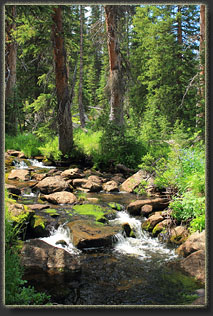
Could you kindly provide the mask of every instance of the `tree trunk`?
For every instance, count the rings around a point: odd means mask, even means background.
[[[59,143],[59,149],[63,155],[70,154],[72,150],[73,146],[73,132],[72,128],[71,107],[69,97],[68,84],[68,80],[66,62],[66,51],[64,45],[63,33],[62,20],[62,11],[60,6],[53,9],[53,13],[52,18],[54,23],[52,27],[53,43],[53,53],[55,66],[56,88],[57,100],[58,104],[57,111],[58,121]]]
[[[12,134],[16,134],[17,130],[17,114],[15,102],[15,91],[14,91],[16,84],[16,67],[17,47],[16,43],[13,38],[12,33],[16,28],[15,18],[16,16],[16,6],[11,6],[10,10],[12,21],[6,21],[6,49],[5,66],[6,70],[5,72],[6,76],[5,95],[5,107],[6,113],[5,128],[6,132]]]
[[[83,129],[85,126],[85,119],[83,103],[82,97],[83,83],[83,24],[84,14],[82,5],[80,5],[80,68],[79,85],[79,110],[81,126]]]
[[[123,112],[123,94],[124,94],[122,90],[123,86],[121,69],[121,59],[119,47],[119,42],[117,36],[117,18],[118,20],[117,12],[119,6],[111,5],[106,5],[105,8],[106,21],[107,37],[108,35],[107,44],[108,48],[109,60],[110,72],[108,85],[110,90],[110,121],[120,126],[124,125]]]
[[[178,20],[177,18],[178,26],[178,44],[182,45],[183,40],[182,39],[182,25],[181,10],[181,5],[178,5],[178,14],[181,14],[179,15],[178,16]]]

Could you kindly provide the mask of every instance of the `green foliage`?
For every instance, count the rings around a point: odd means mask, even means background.
[[[53,158],[55,160],[60,160],[60,159],[62,155],[61,151],[59,150],[58,141],[58,137],[54,137],[53,139],[47,138],[47,139],[43,146],[40,146],[39,149],[42,155],[46,157],[47,158]]]
[[[7,190],[5,193],[5,199],[6,203],[5,212],[5,305],[42,305],[50,303],[50,296],[43,293],[36,292],[34,288],[26,285],[27,281],[23,279],[24,270],[20,262],[20,257],[19,257],[17,244],[18,242],[17,236],[21,233],[22,227],[16,225],[14,227],[12,219],[8,211],[7,203],[9,200],[11,204],[11,199],[9,199]]]
[[[34,135],[30,133],[26,133],[28,134],[19,134],[16,136],[10,136],[6,134],[5,137],[5,150],[10,149],[18,150],[23,151],[26,156],[28,157],[32,157],[40,154],[39,145],[40,147],[41,143],[39,139]]]
[[[110,164],[115,165],[121,163],[131,168],[135,168],[140,163],[141,158],[145,151],[143,144],[138,140],[134,134],[134,131],[131,130],[132,134],[124,127],[117,126],[112,123],[108,123],[105,129],[100,142],[100,149],[101,159],[100,163],[104,166],[106,166]]]
[[[170,207],[173,211],[172,216],[179,221],[183,221],[192,220],[191,224],[192,226],[191,227],[195,229],[197,228],[201,231],[206,228],[205,227],[205,222],[204,218],[205,214],[205,197],[197,197],[190,191],[184,193],[181,197],[174,197],[172,202],[170,202]]]

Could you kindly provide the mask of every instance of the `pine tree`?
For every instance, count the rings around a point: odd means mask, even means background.
[[[73,146],[73,136],[70,103],[68,85],[67,69],[66,52],[64,45],[63,30],[62,10],[60,6],[53,8],[53,16],[52,14],[53,22],[52,29],[53,47],[55,67],[56,85],[56,90],[58,106],[57,109],[58,121],[59,143],[59,149],[62,153],[64,155],[70,154],[72,150]]]

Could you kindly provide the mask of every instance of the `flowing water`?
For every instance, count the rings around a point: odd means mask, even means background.
[[[136,199],[135,195],[124,193],[109,194],[103,193],[89,193],[85,195],[89,200],[101,203],[117,202],[124,206],[123,210],[117,212],[117,217],[110,221],[110,225],[124,224],[128,223],[134,233],[134,237],[127,237],[121,234],[117,234],[114,239],[114,245],[110,248],[98,248],[79,250],[72,244],[69,230],[65,223],[56,229],[52,227],[49,237],[40,238],[44,241],[56,247],[62,248],[73,255],[78,256],[81,267],[81,272],[74,275],[52,273],[33,271],[26,273],[25,278],[30,284],[40,291],[44,291],[51,295],[53,302],[65,305],[126,305],[147,305],[151,306],[156,305],[178,305],[187,304],[188,298],[200,285],[176,269],[173,263],[178,260],[174,247],[169,246],[161,242],[156,238],[151,237],[149,233],[141,229],[141,224],[144,219],[140,217],[136,218],[131,216],[126,212],[125,208],[128,203]],[[29,188],[24,190],[22,196],[22,202],[26,204],[33,201],[36,202],[37,193],[32,193]],[[39,168],[47,168],[43,164],[35,161],[29,161]],[[28,168],[22,163],[15,167],[21,168]],[[62,245],[57,243],[61,240],[65,241]]]

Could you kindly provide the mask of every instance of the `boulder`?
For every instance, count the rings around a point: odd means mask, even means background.
[[[164,219],[162,215],[161,216],[161,212],[157,212],[152,215],[142,224],[142,228],[149,231],[152,231],[155,226],[156,225]]]
[[[5,187],[9,193],[11,193],[15,195],[21,195],[21,190],[14,185],[6,184],[5,183]]]
[[[86,180],[88,181],[84,184],[82,186],[83,189],[86,189],[86,192],[98,192],[102,190],[102,185],[96,182],[90,181],[92,180]]]
[[[112,181],[109,181],[103,184],[103,189],[107,192],[117,192],[119,191],[118,186],[118,185],[114,180],[110,180]]]
[[[7,150],[7,154],[14,157],[22,158],[26,158],[25,154],[23,152],[15,150]]]
[[[185,258],[180,261],[180,267],[191,276],[196,278],[199,281],[204,284],[205,282],[205,251],[203,250],[199,250],[192,253]]]
[[[127,211],[132,215],[140,215],[141,213],[141,208],[145,205],[151,205],[152,207],[152,211],[159,211],[165,209],[169,204],[169,200],[164,198],[154,198],[156,199],[151,199],[137,200],[133,202],[130,203],[127,207]]]
[[[119,185],[125,181],[125,178],[123,178],[122,174],[117,174],[110,179],[114,181]]]
[[[184,226],[178,226],[174,228],[173,228],[170,233],[170,242],[174,243],[178,245],[183,243],[186,239],[187,238],[189,233],[186,227]]]
[[[55,247],[49,244],[42,240],[38,239],[33,239],[25,242],[22,248],[21,253],[21,262],[23,266],[24,266],[26,270],[39,269],[46,271],[46,270],[61,271],[80,271],[80,265],[79,258],[75,255],[69,253],[63,249]]]
[[[101,185],[103,181],[102,178],[96,175],[90,175],[88,178],[88,180],[92,180],[90,181],[95,182]]]
[[[80,178],[84,177],[84,175],[80,169],[78,168],[70,168],[72,169],[68,169],[62,172],[61,175],[63,177],[67,179],[71,179]]]
[[[149,217],[147,216],[153,212],[153,206],[149,204],[146,204],[142,206],[141,209],[141,215],[146,216],[144,217]]]
[[[178,254],[179,255],[185,257],[189,255],[194,252],[201,250],[205,251],[205,230],[200,233],[201,232],[196,232],[190,235],[187,239],[182,245],[178,247],[176,251]]]
[[[53,194],[45,195],[41,196],[42,199],[46,200],[51,203],[56,204],[72,204],[76,202],[77,200],[76,196],[73,193],[65,191],[60,191],[62,192],[51,193]]]
[[[55,192],[64,191],[70,188],[70,185],[64,179],[59,176],[53,176],[51,177],[47,177],[40,181],[35,187],[39,189],[42,193],[47,194]]]
[[[117,233],[121,231],[121,227],[119,226],[114,226],[104,225],[88,220],[77,220],[67,224],[70,230],[73,245],[79,249],[95,247],[110,246],[113,244],[114,237]]]
[[[50,208],[50,206],[46,204],[31,204],[33,205],[28,205],[29,208],[33,210],[43,210],[49,208]]]
[[[46,173],[41,173],[37,174],[39,173],[35,173],[32,175],[32,179],[35,179],[37,181],[41,181],[42,180],[47,176]]]
[[[170,228],[172,224],[172,220],[170,219],[164,219],[164,220],[160,222],[154,227],[152,232],[153,236],[157,236],[158,234],[164,230],[168,230],[168,228]]]
[[[14,169],[9,173],[8,178],[8,180],[13,180],[26,181],[30,180],[30,171],[28,170],[18,169]]]
[[[79,178],[72,180],[72,184],[75,188],[83,185],[87,183],[89,181],[86,179],[82,178],[78,179]]]
[[[120,191],[125,191],[131,193],[133,192],[136,187],[140,184],[142,180],[146,179],[146,177],[147,175],[145,171],[141,170],[138,171],[138,172],[133,175],[123,182],[120,188]]]

